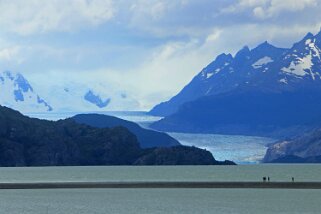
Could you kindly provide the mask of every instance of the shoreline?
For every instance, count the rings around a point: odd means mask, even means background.
[[[321,182],[50,182],[42,183],[36,182],[38,183],[0,183],[0,190],[3,189],[80,189],[103,188],[206,188],[241,189],[303,189],[321,189]]]

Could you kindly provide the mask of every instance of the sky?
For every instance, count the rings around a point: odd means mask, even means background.
[[[139,101],[141,109],[148,109],[161,101],[165,101],[180,91],[187,83],[219,54],[223,53],[230,53],[234,54],[245,45],[252,48],[265,41],[280,47],[289,47],[309,32],[316,33],[321,29],[321,0],[63,0],[0,0],[0,70],[9,70],[22,73],[32,84],[39,88],[72,82],[89,83],[94,84],[99,82],[129,93]]]

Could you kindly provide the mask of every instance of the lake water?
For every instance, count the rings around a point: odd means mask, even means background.
[[[54,189],[49,190],[0,190],[0,214],[45,214],[49,213],[60,214],[86,214],[90,213],[103,214],[130,214],[134,213],[143,214],[165,214],[169,213],[186,214],[204,213],[243,214],[272,214],[276,213],[291,214],[319,214],[321,209],[321,190],[260,189]],[[321,181],[321,165],[279,165],[253,164],[251,165],[225,166],[112,166],[90,167],[48,167],[0,168],[0,182],[51,182],[74,181],[261,181],[263,176],[269,176],[272,181],[290,181],[292,176],[297,181]],[[244,136],[210,135],[173,133],[169,133],[183,144],[188,145],[193,145],[208,149],[214,154],[215,158],[220,160],[229,159],[242,163],[257,163],[262,157],[266,149],[265,144],[275,141],[273,139]],[[159,118],[147,116],[144,112],[128,113],[115,113],[105,112],[119,117],[136,122],[145,127]],[[72,116],[77,113],[57,114],[29,114],[34,117],[55,120]]]
[[[96,189],[98,190],[90,189],[73,190],[64,189],[62,190],[5,190],[0,192],[0,213],[5,214],[116,214],[167,214],[171,213],[182,214],[210,214],[214,213],[221,214],[274,214],[278,213],[287,214],[320,214],[320,190],[249,190],[239,189],[235,190],[223,189]]]
[[[321,190],[246,189],[57,189],[55,190],[0,190],[0,213],[9,214],[44,214],[48,213],[63,214],[85,214],[92,213],[103,214],[107,213],[126,214],[137,213],[142,214],[165,213],[193,214],[198,213],[256,214],[275,213],[291,214],[296,213],[320,213],[321,205]],[[142,166],[108,167],[41,167],[19,168],[0,168],[0,182],[78,181],[224,181],[232,181],[236,180],[249,181],[256,181],[261,180],[262,176],[270,176],[273,181],[289,181],[293,175],[297,181],[321,181],[321,165],[241,165],[237,166],[172,166],[146,167]]]
[[[239,164],[252,164],[259,163],[262,158],[263,158],[267,148],[266,145],[276,141],[276,139],[261,137],[231,135],[198,134],[184,133],[168,133],[182,144],[185,145],[194,146],[209,150],[217,160],[231,160]],[[132,112],[119,112],[115,111],[113,112],[93,112],[96,113],[111,115],[124,119],[135,122],[141,125],[142,127],[147,128],[149,124],[162,118],[148,115],[144,112],[140,111]],[[49,113],[33,113],[27,114],[30,116],[45,119],[55,120],[62,119],[73,116],[80,112]]]

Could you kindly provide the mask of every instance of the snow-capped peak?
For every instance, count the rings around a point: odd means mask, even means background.
[[[318,57],[319,61],[320,59],[320,53],[321,51],[319,47],[315,44],[316,41],[315,37],[314,39],[310,39],[306,40],[306,43],[305,43],[310,49],[311,50],[311,54],[316,57]]]
[[[277,48],[271,44],[267,41],[264,42],[258,45],[255,49],[259,49],[261,51],[265,49],[265,50],[273,48]]]
[[[208,79],[212,77],[214,75],[220,72],[230,65],[231,61],[232,63],[233,58],[231,54],[226,54],[224,53],[218,56],[217,56],[215,60],[202,70],[201,74],[201,78],[204,79]]]
[[[316,35],[309,33],[300,41],[296,43],[290,48],[279,48],[272,45],[265,41],[251,50],[246,46],[239,51],[230,61],[228,65],[224,68],[219,67],[216,60],[212,62],[204,69],[187,85],[178,94],[168,101],[156,106],[151,112],[156,115],[170,115],[179,109],[180,105],[197,99],[203,96],[214,96],[220,94],[232,93],[240,91],[262,91],[270,93],[280,93],[284,91],[297,91],[309,89],[320,91],[321,87],[321,31]]]
[[[44,100],[37,94],[36,94],[31,86],[28,81],[24,78],[22,74],[14,72],[9,71],[5,71],[0,73],[0,104],[6,106],[19,110],[23,112],[47,111],[51,111],[52,107]]]
[[[234,58],[237,60],[241,60],[248,59],[248,58],[250,54],[250,50],[248,46],[244,46],[242,49],[237,52]]]
[[[309,33],[299,42],[294,44],[294,45],[288,52],[285,57],[285,61],[288,62],[285,66],[280,69],[288,75],[293,75],[299,78],[305,77],[309,77],[313,80],[320,79],[320,70],[321,60],[320,56],[321,52],[319,45],[317,43],[319,42],[317,37],[310,33]]]

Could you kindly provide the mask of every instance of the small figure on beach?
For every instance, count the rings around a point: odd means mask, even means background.
[[[294,177],[292,177],[292,182],[294,182]]]
[[[263,182],[266,182],[266,177],[263,177]]]
[[[270,177],[268,177],[268,182],[270,182]]]

